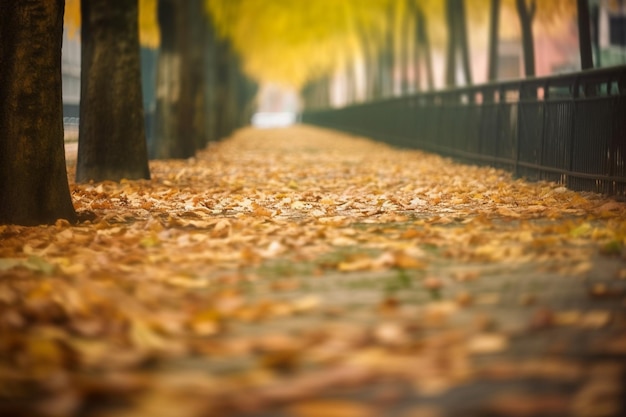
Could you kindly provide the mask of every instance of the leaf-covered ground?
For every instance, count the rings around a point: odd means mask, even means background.
[[[526,183],[496,169],[463,165],[427,153],[395,149],[367,140],[301,125],[284,130],[244,130],[187,161],[152,161],[152,181],[71,185],[75,206],[86,221],[75,227],[59,220],[55,226],[30,227],[0,226],[0,416],[241,416],[350,417],[385,416],[621,416],[625,412],[626,348],[626,205],[597,195],[573,192],[553,183]],[[73,177],[71,155],[68,174]]]

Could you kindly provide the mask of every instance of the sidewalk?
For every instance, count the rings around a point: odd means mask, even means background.
[[[187,161],[151,161],[152,181],[72,185],[75,208],[96,213],[94,224],[29,228],[0,226],[0,358],[0,414],[6,415],[363,417],[368,416],[626,416],[626,205],[597,195],[572,192],[552,183],[526,183],[494,168],[461,165],[435,155],[391,148],[365,139],[302,125],[285,129],[245,129]]]

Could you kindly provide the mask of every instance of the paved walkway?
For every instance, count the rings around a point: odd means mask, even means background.
[[[305,230],[312,223],[330,224],[303,246],[285,239],[278,241],[292,248],[254,270],[266,283],[255,284],[252,297],[264,302],[297,301],[304,313],[276,312],[271,321],[237,325],[231,334],[261,336],[261,357],[267,367],[277,373],[274,382],[233,398],[233,409],[248,409],[249,416],[619,416],[626,411],[626,260],[623,243],[626,236],[626,206],[592,195],[571,192],[553,184],[514,182],[506,172],[458,165],[444,158],[413,151],[400,151],[328,131],[300,127],[276,131],[245,131],[219,149],[248,167],[246,188],[262,192],[274,180],[287,187],[286,201],[273,216]],[[251,366],[238,358],[231,361],[220,360],[212,364],[201,363],[216,372],[239,372]],[[275,175],[254,176],[257,170]]]
[[[569,191],[556,184],[524,182],[493,168],[468,166],[418,151],[397,150],[365,139],[305,126],[274,130],[245,129],[187,161],[151,161],[152,181],[72,185],[77,210],[95,212],[96,222],[51,233],[49,228],[2,232],[16,241],[14,251],[19,257],[26,238],[30,252],[59,269],[56,287],[115,304],[98,301],[99,316],[76,322],[66,345],[85,359],[68,372],[81,415],[352,417],[379,416],[626,416],[626,205],[596,195]],[[81,340],[101,337],[105,352]]]

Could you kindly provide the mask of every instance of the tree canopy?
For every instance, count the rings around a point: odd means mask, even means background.
[[[245,70],[257,80],[278,81],[299,87],[309,80],[334,71],[338,66],[361,53],[355,39],[361,31],[367,31],[376,48],[385,47],[384,34],[388,31],[398,32],[400,25],[397,19],[390,22],[386,17],[386,11],[395,7],[399,15],[417,7],[423,12],[428,22],[429,37],[434,47],[440,49],[446,48],[447,36],[445,21],[445,2],[438,0],[370,0],[366,2],[359,0],[321,0],[309,1],[279,0],[268,2],[257,0],[206,0],[207,7],[220,33],[230,39],[238,53],[242,56]],[[561,23],[571,19],[576,9],[575,0],[559,0],[543,1],[525,0],[529,7],[534,4],[536,22],[541,23],[546,32],[553,28],[562,28]],[[485,27],[482,31],[470,30],[470,40],[486,46],[490,0],[465,0],[469,25]],[[500,36],[507,38],[519,37],[519,26],[515,20],[515,0],[503,0],[502,12],[509,23],[501,25]]]
[[[269,2],[258,0],[205,0],[206,10],[210,15],[220,35],[229,39],[237,53],[241,56],[245,72],[256,80],[278,82],[298,88],[310,80],[335,71],[338,67],[363,54],[357,39],[365,30],[376,51],[386,46],[384,40],[386,31],[394,31],[396,35],[401,25],[397,18],[390,22],[386,17],[387,10],[395,9],[398,16],[419,8],[428,21],[429,38],[434,48],[444,50],[447,40],[445,2],[440,0],[347,0],[340,1],[330,0],[301,1],[297,0],[276,0]],[[569,23],[576,11],[576,0],[556,0],[546,1],[524,0],[528,6],[536,4],[533,19],[541,24],[544,31],[561,30],[563,22]],[[485,27],[485,30],[469,30],[471,44],[487,45],[487,25],[491,0],[465,0],[469,28]],[[156,14],[156,0],[139,0],[140,20],[140,39],[143,46],[158,47],[160,38]],[[503,23],[499,31],[501,38],[519,38],[519,26],[515,18],[516,0],[502,0]],[[80,26],[79,0],[67,0],[66,11],[66,24],[71,31]]]

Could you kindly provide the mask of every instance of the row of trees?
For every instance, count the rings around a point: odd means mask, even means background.
[[[510,34],[511,27],[501,25],[501,14],[517,15],[523,55],[524,76],[534,76],[536,72],[533,25],[537,21],[549,26],[557,20],[572,20],[578,12],[580,29],[582,68],[591,68],[591,42],[589,25],[588,0],[552,0],[548,1],[526,0],[389,0],[381,1],[378,14],[385,17],[378,25],[363,25],[357,32],[358,43],[356,48],[346,49],[337,53],[345,55],[335,66],[319,72],[316,77],[311,77],[302,89],[305,107],[324,107],[329,105],[328,87],[339,66],[344,65],[348,103],[355,100],[354,93],[356,80],[354,67],[361,60],[365,62],[365,100],[373,100],[391,96],[399,90],[401,94],[434,88],[433,49],[445,51],[445,63],[444,86],[454,87],[461,81],[466,84],[472,84],[474,79],[472,72],[468,27],[470,23],[487,31],[487,80],[496,80],[498,71],[498,46],[502,32]],[[358,15],[351,15],[352,19],[358,27]],[[394,79],[399,80],[399,88],[392,83]]]
[[[64,157],[61,85],[61,50],[65,0],[21,0],[7,3],[0,10],[0,161],[0,223],[32,224],[51,223],[62,217],[74,223],[77,219],[71,200]],[[156,136],[151,154],[157,158],[188,158],[210,141],[225,136],[242,123],[245,105],[254,93],[254,85],[244,76],[238,59],[228,41],[216,36],[202,0],[141,0],[142,6],[154,8],[161,36],[161,47],[158,62]],[[82,43],[80,128],[76,178],[77,182],[150,178],[140,77],[139,44],[139,0],[81,0],[79,17]],[[68,7],[78,7],[77,1],[68,0]]]
[[[355,63],[365,63],[366,99],[376,99],[394,94],[394,80],[400,79],[403,93],[434,87],[432,56],[434,48],[447,50],[446,82],[450,87],[457,82],[458,67],[466,83],[472,83],[467,23],[489,16],[489,79],[495,78],[501,10],[514,10],[519,17],[526,75],[534,75],[533,21],[578,13],[582,33],[588,33],[587,0],[394,0],[317,0],[313,1],[279,0],[268,2],[250,0],[67,0],[69,9],[81,11],[72,14],[82,36],[82,75],[77,181],[149,178],[148,155],[158,158],[187,158],[211,141],[224,136],[247,119],[246,105],[255,90],[245,73],[264,81],[279,81],[301,89],[307,106],[328,106],[331,76],[340,68],[345,72],[350,96],[355,97]],[[0,10],[0,199],[0,223],[38,224],[52,222],[59,218],[76,221],[64,169],[60,62],[65,0],[22,0],[5,4]],[[146,144],[139,72],[139,31],[160,29],[155,140],[149,150]],[[589,66],[589,57],[585,54],[582,67]],[[581,46],[590,41],[581,35]]]

